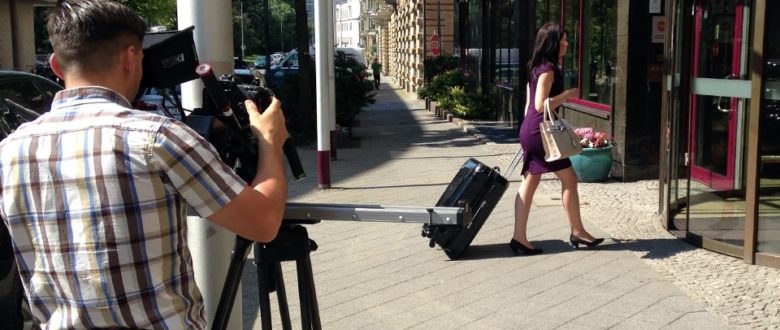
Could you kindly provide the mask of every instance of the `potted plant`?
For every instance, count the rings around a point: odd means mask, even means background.
[[[612,163],[612,144],[611,139],[605,132],[595,131],[589,127],[584,128],[578,128],[574,129],[575,134],[579,139],[583,149],[581,153],[570,158],[574,170],[581,182],[593,182],[602,181],[608,178]]]

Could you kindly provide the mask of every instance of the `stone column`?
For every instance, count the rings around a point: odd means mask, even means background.
[[[34,9],[32,1],[27,1],[11,0],[10,10],[11,16],[11,30],[13,47],[13,68],[18,70],[29,71],[35,66],[35,44],[34,21]]]
[[[14,67],[13,60],[13,40],[12,35],[11,12],[10,8],[11,6],[11,2],[16,0],[0,0],[0,69],[11,69]]]
[[[230,261],[229,257],[235,240],[235,234],[211,222],[197,216],[190,209],[188,221],[189,248],[192,256],[195,279],[203,298],[207,321],[210,329],[213,323],[222,289],[224,284]],[[184,29],[194,25],[193,37],[200,63],[211,63],[215,76],[233,72],[233,31],[230,1],[224,0],[177,0],[178,29]],[[202,94],[203,84],[197,79],[182,84],[181,91],[184,108],[191,109],[202,106]],[[242,295],[238,294],[235,299],[227,329],[242,328]],[[239,286],[238,293],[242,292]]]

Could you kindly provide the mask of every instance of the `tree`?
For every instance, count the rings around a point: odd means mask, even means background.
[[[48,31],[46,26],[48,11],[48,7],[34,7],[34,24],[35,44],[36,54],[47,54],[53,52],[49,39]]]
[[[164,26],[169,30],[177,28],[177,8],[175,0],[119,0],[119,2],[134,10],[138,15],[144,18],[149,26]]]
[[[295,8],[295,34],[296,46],[299,56],[299,68],[300,72],[299,79],[299,86],[300,108],[304,111],[316,112],[314,101],[315,97],[314,80],[315,80],[314,69],[314,65],[309,52],[309,39],[308,16],[306,8],[306,0],[294,0]]]
[[[134,10],[137,14],[145,19],[148,26],[164,26],[169,30],[177,28],[176,0],[119,0],[119,2]],[[36,53],[42,54],[51,52],[52,51],[46,26],[47,20],[48,7],[42,6],[40,7],[35,7],[34,21],[35,45]]]
[[[243,2],[243,19],[245,54],[264,54],[276,51],[286,51],[294,47],[293,37],[295,29],[295,11],[290,2],[283,0],[268,0],[270,18],[266,19],[264,11],[265,0],[233,0],[234,47],[235,54],[241,54],[241,5]],[[269,40],[264,40],[266,22],[269,26]]]

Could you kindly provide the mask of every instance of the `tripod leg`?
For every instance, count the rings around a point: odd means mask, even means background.
[[[271,311],[270,302],[270,285],[269,281],[272,264],[261,262],[257,265],[258,269],[257,271],[259,294],[259,301],[261,316],[262,329],[267,330],[272,329]]]
[[[274,267],[275,277],[276,281],[277,297],[278,301],[281,320],[283,329],[287,330],[292,329],[290,316],[289,309],[284,281],[282,271],[281,263],[276,263]]]
[[[305,276],[308,282],[309,308],[311,314],[311,318],[312,324],[314,329],[318,330],[322,329],[321,325],[321,321],[319,313],[318,303],[315,286],[312,267],[311,260],[308,256],[302,261],[303,265],[303,271],[305,271]]]
[[[252,246],[253,242],[237,235],[231,257],[231,261],[217,308],[212,325],[212,329],[222,330],[227,328],[227,326],[237,293],[249,249]]]
[[[307,277],[307,273],[305,270],[305,262],[304,260],[309,258],[305,257],[304,258],[296,260],[297,276],[298,281],[301,315],[302,329],[307,330],[312,328],[311,311],[310,290],[310,282]]]
[[[301,314],[303,329],[312,329],[321,330],[321,322],[319,314],[318,304],[316,294],[311,263],[311,259],[307,256],[303,258],[296,260],[296,264],[299,284],[299,294],[301,306]]]

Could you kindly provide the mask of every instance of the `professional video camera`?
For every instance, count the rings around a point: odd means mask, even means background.
[[[254,178],[258,154],[257,142],[249,126],[249,116],[244,104],[247,99],[254,100],[261,112],[270,105],[273,95],[271,90],[260,85],[240,84],[230,74],[216,78],[208,64],[200,64],[193,40],[193,27],[178,31],[153,33],[146,34],[143,43],[144,51],[142,88],[168,89],[179,84],[199,78],[203,81],[205,87],[202,94],[204,107],[193,109],[187,114],[181,105],[175,92],[171,93],[161,93],[166,97],[172,94],[180,119],[209,141],[215,148],[224,162],[235,169],[238,175],[248,182]],[[294,147],[287,141],[283,148],[293,175],[297,179],[302,179],[305,175]]]

